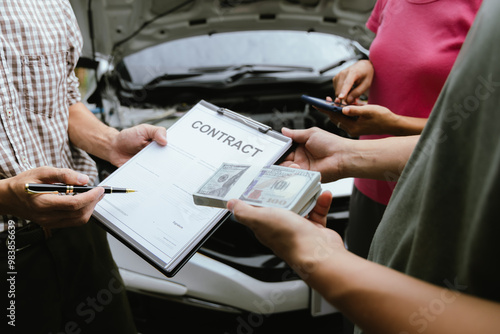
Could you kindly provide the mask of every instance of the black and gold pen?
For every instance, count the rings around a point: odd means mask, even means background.
[[[70,194],[81,193],[86,192],[97,187],[93,186],[78,186],[74,185],[52,184],[46,184],[28,183],[24,185],[27,193],[34,194],[50,194],[48,193],[57,194]],[[117,193],[131,193],[136,191],[136,190],[125,188],[121,188],[106,186],[100,186],[105,189],[104,193],[108,194]]]

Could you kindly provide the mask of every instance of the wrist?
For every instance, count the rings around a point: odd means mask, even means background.
[[[370,151],[366,149],[365,145],[362,141],[351,139],[346,139],[346,145],[338,157],[339,164],[338,170],[339,178],[358,177],[366,170],[367,163],[366,159],[370,156]]]
[[[344,248],[341,250],[336,250],[334,255],[330,256],[322,261],[317,261],[313,265],[309,263],[309,270],[301,275],[304,281],[310,286],[321,294],[328,301],[336,306],[342,306],[347,302],[349,302],[353,292],[359,289],[358,280],[353,278],[364,277],[367,271],[366,268],[370,263],[364,259],[350,252]]]
[[[68,132],[71,143],[77,147],[97,157],[107,160],[114,144],[116,136],[119,134],[118,130],[108,126],[96,118],[84,104],[80,103],[76,103],[69,107],[69,119]]]
[[[394,115],[395,117],[391,120],[389,130],[388,128],[388,133],[397,136],[401,136],[416,135],[420,134],[425,126],[427,119],[425,118],[410,117],[406,116]]]
[[[12,205],[13,201],[16,201],[15,190],[13,185],[12,178],[8,178],[0,180],[0,214],[2,215],[11,214],[15,214],[13,210],[13,206]]]
[[[120,131],[112,127],[108,127],[104,135],[106,139],[105,140],[106,144],[107,143],[106,147],[106,151],[104,159],[109,161],[109,159],[113,154],[116,150],[117,145],[118,147],[119,141],[119,137]]]
[[[97,150],[95,152],[91,152],[87,151],[87,152],[91,153],[100,158],[108,161],[112,158],[113,154],[118,143],[118,134],[120,133],[117,129],[107,126],[101,132],[100,138],[96,141],[93,141],[98,143],[96,146]]]
[[[374,68],[372,62],[368,59],[363,59],[358,61],[363,66],[365,70],[363,71],[367,74],[366,75],[372,76],[374,72]]]

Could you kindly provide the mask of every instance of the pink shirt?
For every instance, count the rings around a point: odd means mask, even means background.
[[[468,31],[483,0],[378,0],[366,26],[377,35],[370,48],[370,59],[376,71],[369,94],[369,103],[385,106],[398,115],[427,118],[433,107],[459,52]],[[355,185],[360,191],[374,201],[387,205],[396,183],[369,179],[355,179]],[[362,140],[388,137],[383,135],[360,136]],[[394,175],[388,173],[387,181],[394,180]]]

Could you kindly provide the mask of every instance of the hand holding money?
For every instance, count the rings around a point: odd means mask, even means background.
[[[195,204],[200,205],[225,208],[229,199],[238,198],[254,206],[279,207],[292,211],[302,215],[307,215],[314,206],[321,191],[319,172],[273,165],[265,167],[257,166],[224,163],[200,188],[193,196]]]

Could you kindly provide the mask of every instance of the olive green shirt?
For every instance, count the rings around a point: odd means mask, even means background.
[[[462,48],[461,52],[433,110],[428,123],[401,177],[374,238],[369,255],[371,260],[428,282],[486,299],[500,302],[500,267],[498,258],[500,254],[500,38],[500,0],[485,0]],[[421,329],[418,316],[409,319],[416,331]]]

